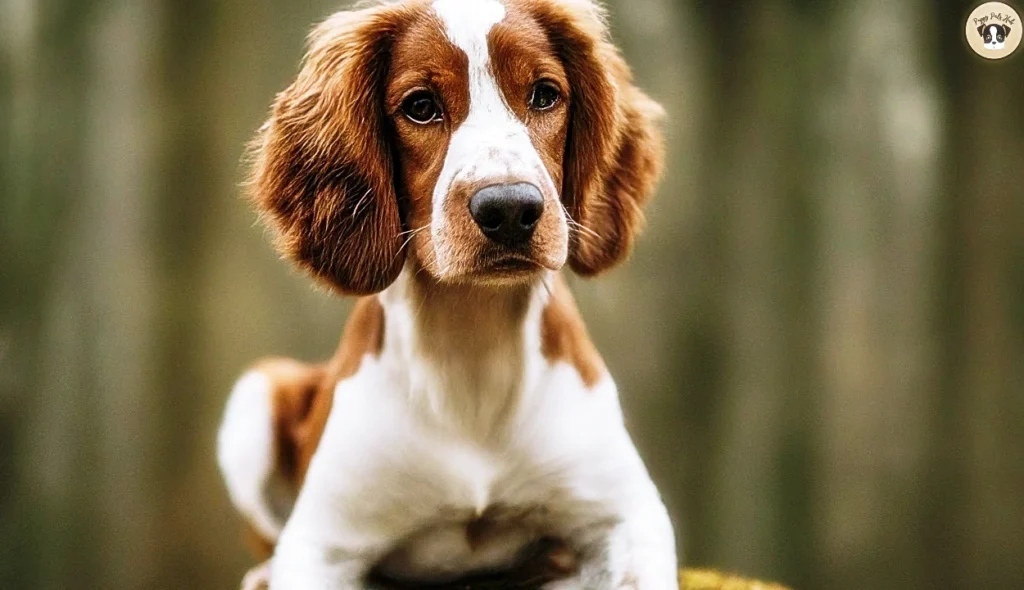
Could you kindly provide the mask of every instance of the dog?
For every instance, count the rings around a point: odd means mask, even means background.
[[[280,590],[339,590],[371,587],[373,578],[404,584],[444,584],[471,576],[510,573],[539,551],[553,576],[545,589],[674,590],[678,587],[674,531],[666,509],[625,427],[616,387],[586,330],[561,272],[566,267],[582,277],[597,275],[625,259],[642,225],[642,209],[654,191],[662,166],[661,107],[635,86],[629,69],[609,38],[603,8],[589,0],[410,0],[337,13],[314,29],[297,79],[279,95],[252,145],[251,200],[274,232],[279,251],[337,294],[359,296],[333,359],[319,365],[278,358],[262,361],[244,374],[231,392],[218,437],[218,460],[231,499],[272,559],[248,575],[246,584]]]
[[[991,50],[996,50],[1003,49],[1005,45],[1005,39],[1010,35],[1011,27],[1003,24],[986,24],[978,27],[978,33],[983,39],[985,48]]]

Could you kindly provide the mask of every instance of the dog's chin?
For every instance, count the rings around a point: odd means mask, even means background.
[[[534,259],[522,256],[506,256],[485,260],[477,261],[459,278],[459,282],[495,288],[512,287],[529,283],[538,280],[548,271],[557,270],[560,266],[552,268],[553,265],[546,265]]]
[[[539,279],[543,275],[544,267],[527,261],[511,260],[490,264],[474,270],[463,276],[462,281],[476,285],[495,288],[512,287],[529,283]]]
[[[532,283],[541,279],[548,272],[560,270],[565,263],[565,257],[522,253],[502,250],[483,253],[462,264],[455,265],[455,272],[446,273],[442,276],[437,277],[441,282],[495,288],[514,287]]]

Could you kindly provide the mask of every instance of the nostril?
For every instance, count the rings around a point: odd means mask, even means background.
[[[480,212],[476,220],[480,227],[485,231],[494,231],[499,230],[505,219],[503,212],[498,209],[492,208]]]
[[[525,229],[532,228],[539,221],[542,211],[541,207],[532,204],[525,207],[520,218],[520,225]]]

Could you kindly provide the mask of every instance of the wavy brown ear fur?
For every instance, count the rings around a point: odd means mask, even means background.
[[[344,294],[369,294],[382,290],[398,276],[404,261],[400,238],[402,224],[393,179],[393,167],[388,127],[383,111],[383,96],[391,43],[408,13],[399,6],[382,6],[334,15],[311,33],[308,51],[297,80],[277,96],[270,117],[253,142],[254,168],[251,183],[251,198],[277,233],[277,249],[323,282]]]
[[[566,150],[563,198],[572,217],[580,226],[573,232],[569,262],[574,271],[583,276],[591,276],[608,269],[626,256],[643,223],[642,207],[650,198],[660,177],[663,160],[663,142],[658,122],[664,113],[661,107],[633,85],[631,72],[610,39],[600,6],[589,0],[531,0],[527,4],[546,31],[568,73],[571,84],[571,118]]]

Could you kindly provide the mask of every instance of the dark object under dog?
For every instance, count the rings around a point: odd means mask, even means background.
[[[520,558],[516,566],[507,571],[476,574],[451,582],[436,584],[427,584],[388,579],[376,572],[371,573],[369,580],[371,587],[375,590],[541,590],[546,584],[568,577],[576,572],[576,558],[568,548],[557,540],[543,539],[528,548]]]

